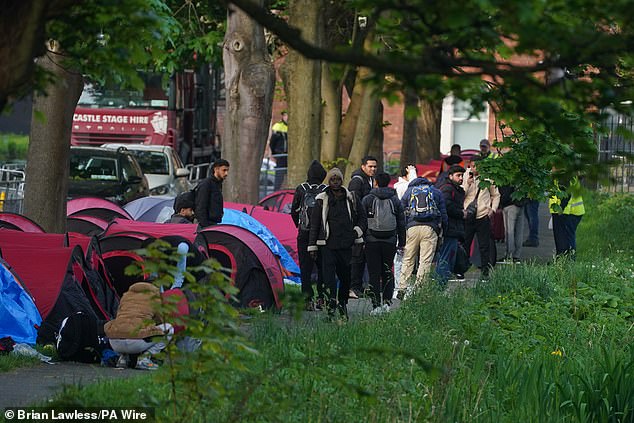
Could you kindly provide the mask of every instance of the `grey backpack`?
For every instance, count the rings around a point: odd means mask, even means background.
[[[388,238],[394,235],[397,227],[396,212],[391,198],[387,198],[381,199],[375,196],[371,206],[368,211],[368,233],[376,238]]]

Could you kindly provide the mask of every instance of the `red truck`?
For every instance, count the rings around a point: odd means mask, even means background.
[[[184,163],[208,163],[219,154],[220,145],[216,142],[218,101],[220,93],[220,73],[204,65],[197,71],[187,71],[176,73],[169,78],[164,75],[139,72],[144,84],[143,90],[122,89],[116,86],[99,86],[87,83],[74,114],[71,141],[71,145],[89,145],[98,146],[104,143],[131,143],[170,146],[176,150]]]

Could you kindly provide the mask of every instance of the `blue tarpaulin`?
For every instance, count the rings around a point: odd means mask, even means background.
[[[35,344],[37,336],[37,328],[41,323],[41,317],[32,299],[28,294],[15,279],[12,273],[6,268],[4,263],[0,263],[0,317],[0,338],[9,336],[17,343]]]
[[[265,242],[274,254],[279,257],[282,265],[287,271],[297,274],[300,274],[300,269],[288,252],[276,237],[272,234],[268,228],[254,218],[243,212],[236,210],[225,208],[223,218],[221,223],[236,225],[248,230],[256,235]]]

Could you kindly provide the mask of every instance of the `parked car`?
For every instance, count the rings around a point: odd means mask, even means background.
[[[134,155],[124,148],[114,149],[108,149],[97,147],[81,147],[71,146],[70,155],[69,191],[67,195],[69,199],[89,196],[103,198],[122,205],[135,199],[149,195],[149,188],[147,179]]]
[[[172,147],[155,145],[131,144],[120,144],[108,143],[102,145],[102,147],[115,150],[121,147],[125,147],[129,151],[135,156],[148,180],[150,191],[150,195],[166,195],[175,196],[192,188],[188,180],[189,170],[187,170],[181,160]]]

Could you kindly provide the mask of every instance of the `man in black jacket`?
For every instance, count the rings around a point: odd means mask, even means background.
[[[223,216],[223,204],[222,183],[227,178],[229,169],[229,161],[222,159],[217,159],[212,166],[212,175],[200,182],[196,188],[196,201],[195,214],[201,227],[206,227],[220,223]]]
[[[452,273],[455,263],[458,243],[464,240],[465,232],[465,225],[464,220],[466,216],[466,212],[464,209],[464,201],[465,193],[462,187],[463,177],[465,170],[462,166],[454,165],[449,168],[447,178],[445,182],[440,188],[442,194],[445,202],[448,219],[447,227],[444,231],[443,236],[443,241],[438,256],[436,272],[442,284],[446,284]]]
[[[321,264],[325,286],[329,297],[328,308],[329,314],[333,315],[336,307],[344,319],[347,319],[347,305],[350,286],[350,262],[353,245],[363,244],[363,234],[367,226],[366,215],[360,200],[343,186],[343,175],[339,169],[333,168],[328,172],[326,179],[328,186],[325,191],[317,195],[310,221],[309,242],[308,250],[314,260],[318,258],[318,250],[321,255]],[[337,292],[337,276],[339,280],[339,289]]]
[[[381,172],[375,177],[379,188],[374,188],[362,201],[368,220],[368,227],[365,238],[366,244],[365,252],[367,260],[373,309],[369,314],[374,315],[389,311],[394,291],[394,276],[392,267],[397,248],[403,249],[405,244],[406,236],[404,209],[396,194],[396,189],[387,187],[391,178],[387,173]]]
[[[363,156],[361,167],[352,173],[352,176],[348,186],[348,190],[354,193],[361,201],[375,186],[374,176],[377,170],[377,159],[372,156]],[[352,278],[350,296],[352,298],[357,298],[363,294],[363,276],[366,262],[363,247],[360,245],[354,247],[351,264],[351,276]]]
[[[317,195],[325,190],[326,185],[322,184],[326,175],[326,171],[319,161],[313,160],[307,172],[307,181],[301,184],[296,188],[293,199],[291,211],[291,216],[295,225],[298,229],[297,240],[297,247],[299,261],[302,293],[304,294],[306,305],[306,310],[311,311],[315,309],[315,305],[312,300],[314,295],[311,277],[313,272],[313,268],[317,266],[318,273],[317,286],[317,309],[321,309],[324,305],[324,292],[322,271],[319,265],[319,258],[315,261],[308,252],[310,221],[310,217]]]

